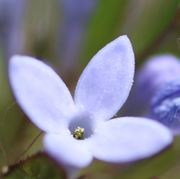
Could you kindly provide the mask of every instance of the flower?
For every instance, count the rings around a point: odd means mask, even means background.
[[[172,55],[168,54],[163,55],[157,55],[150,58],[147,61],[142,67],[139,72],[137,76],[137,82],[136,84],[137,88],[137,95],[142,97],[140,98],[147,102],[148,108],[148,115],[157,120],[168,127],[172,130],[174,134],[180,133],[180,63],[178,58]],[[144,90],[146,85],[147,90]],[[141,94],[138,93],[138,91],[141,91]],[[143,93],[142,90],[143,88]]]
[[[31,57],[17,55],[12,57],[10,61],[9,71],[10,83],[17,101],[33,123],[45,132],[45,136],[43,142],[45,150],[56,160],[66,166],[81,168],[89,165],[94,158],[109,162],[130,162],[148,157],[160,151],[172,143],[173,137],[171,133],[166,127],[155,121],[149,119],[134,117],[123,117],[110,120],[116,113],[126,100],[129,94],[132,85],[134,73],[134,55],[132,47],[128,37],[124,35],[111,42],[99,51],[92,59],[83,72],[77,84],[73,100],[68,89],[64,83],[50,67],[39,61]]]

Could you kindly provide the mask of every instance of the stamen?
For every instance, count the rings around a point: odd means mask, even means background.
[[[73,137],[79,140],[84,139],[84,128],[78,127],[74,130],[73,135]]]

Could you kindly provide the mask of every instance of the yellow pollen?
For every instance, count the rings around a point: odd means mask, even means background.
[[[73,137],[77,139],[84,139],[84,128],[78,127],[74,130],[73,135]]]

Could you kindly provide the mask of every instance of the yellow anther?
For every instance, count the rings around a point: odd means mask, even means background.
[[[78,127],[74,130],[73,135],[73,137],[77,139],[84,139],[84,128]]]

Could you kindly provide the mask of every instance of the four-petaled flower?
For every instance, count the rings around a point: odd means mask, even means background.
[[[110,120],[117,112],[126,100],[129,94],[132,85],[134,73],[134,55],[132,47],[128,37],[124,35],[118,38],[107,45],[94,56],[83,72],[77,84],[73,100],[65,84],[51,68],[43,63],[31,57],[15,55],[11,59],[9,69],[10,82],[15,96],[18,102],[33,123],[45,132],[45,136],[43,142],[45,150],[55,159],[66,166],[77,167],[85,167],[95,158],[109,162],[129,162],[148,157],[160,151],[171,143],[173,139],[171,132],[164,126],[157,122],[149,119],[133,117],[123,117]]]

